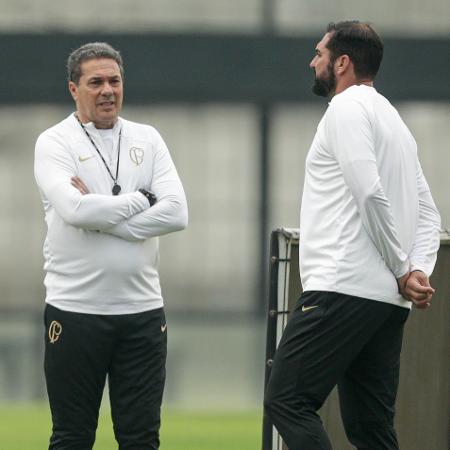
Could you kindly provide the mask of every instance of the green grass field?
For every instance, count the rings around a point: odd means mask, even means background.
[[[161,450],[259,450],[261,445],[261,412],[236,413],[228,412],[224,413],[216,412],[179,412],[170,410],[164,412],[161,433]],[[51,425],[48,407],[44,404],[29,406],[0,406],[0,450],[47,450],[49,433]],[[118,448],[113,436],[111,420],[108,409],[104,408],[101,415],[94,450],[113,450]]]

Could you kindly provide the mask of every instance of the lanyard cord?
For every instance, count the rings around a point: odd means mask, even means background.
[[[116,176],[114,177],[103,156],[97,146],[77,115],[75,116],[86,135],[99,155],[114,184],[112,191],[113,195],[118,195],[121,190],[121,186],[117,183],[119,171],[120,158],[121,136],[122,128],[119,132],[118,151],[116,170]]]

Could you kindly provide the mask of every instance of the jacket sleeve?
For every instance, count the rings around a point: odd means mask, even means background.
[[[331,105],[327,119],[327,134],[337,160],[341,168],[344,179],[356,203],[364,228],[385,262],[397,279],[407,273],[409,269],[409,257],[401,247],[394,221],[390,203],[385,194],[381,183],[376,161],[373,135],[368,115],[362,105],[355,100],[344,104],[337,102]]]
[[[432,197],[429,187],[425,178],[419,161],[417,159],[417,182],[419,198],[419,210],[418,225],[414,243],[410,256],[411,266],[411,270],[420,270],[430,276],[434,268],[440,243],[439,235],[441,224],[440,216]]]
[[[139,192],[130,193],[118,196],[94,194],[82,195],[76,188],[71,185],[71,178],[77,175],[76,164],[63,139],[50,131],[46,131],[38,138],[35,149],[35,157],[34,172],[36,181],[44,201],[48,203],[65,222],[79,228],[102,231],[131,217],[149,208],[148,200]]]
[[[148,176],[152,181],[148,189],[156,196],[157,202],[150,208],[106,230],[106,232],[122,238],[133,241],[145,240],[152,237],[159,236],[184,229],[187,225],[188,221],[188,211],[185,193],[181,182],[174,164],[172,160],[168,149],[162,138],[156,130],[152,129],[153,139],[155,140],[154,149],[153,173]]]

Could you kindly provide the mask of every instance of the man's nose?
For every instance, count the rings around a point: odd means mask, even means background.
[[[101,90],[102,95],[111,95],[113,94],[113,90],[112,87],[109,82],[104,82],[102,86],[102,92]]]

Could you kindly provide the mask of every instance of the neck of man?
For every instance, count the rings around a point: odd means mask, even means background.
[[[113,128],[116,123],[118,119],[116,116],[116,118],[103,121],[92,121],[87,117],[78,111],[74,114],[78,117],[82,124],[86,124],[92,122],[97,129],[109,129]]]
[[[332,96],[336,95],[342,92],[348,88],[354,85],[364,85],[372,87],[374,86],[374,81],[369,79],[352,77],[347,79],[346,78],[342,78],[337,82],[335,91]]]
[[[117,121],[117,119],[113,120],[115,121],[102,122],[100,123],[93,122],[95,127],[98,129],[112,129]]]

